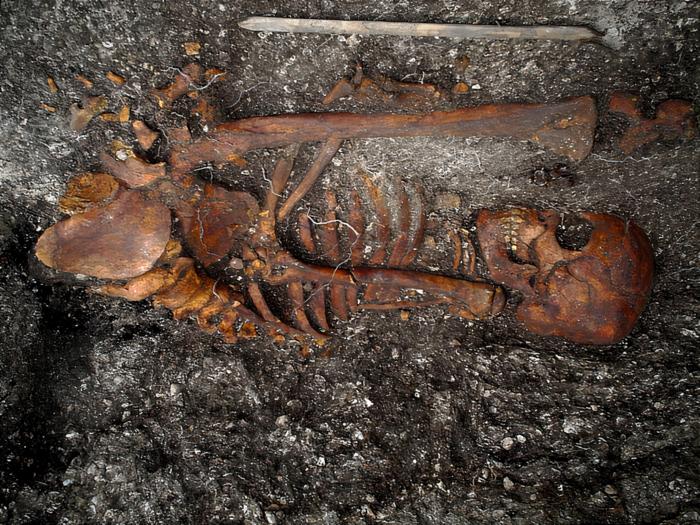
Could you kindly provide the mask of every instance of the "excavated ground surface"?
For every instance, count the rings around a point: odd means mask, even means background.
[[[0,3],[0,306],[0,523],[374,523],[397,524],[527,523],[696,523],[700,518],[698,491],[698,226],[698,141],[654,143],[627,157],[614,147],[625,122],[604,112],[610,92],[621,89],[641,93],[647,111],[666,98],[698,99],[698,12],[692,1],[559,1],[319,2],[5,0]],[[347,186],[359,167],[386,179],[421,183],[435,214],[462,225],[476,208],[518,205],[612,212],[635,220],[649,235],[655,250],[658,273],[649,305],[632,334],[614,347],[589,348],[527,335],[508,314],[483,323],[467,323],[438,308],[415,312],[402,321],[397,312],[360,314],[340,326],[327,354],[303,357],[293,343],[279,348],[263,338],[230,346],[144,303],[134,304],[87,294],[80,286],[41,279],[30,253],[39,233],[60,217],[56,203],[70,175],[97,167],[97,154],[115,137],[129,138],[126,126],[95,122],[79,135],[68,128],[68,107],[86,91],[74,78],[79,72],[95,82],[91,94],[109,94],[115,108],[128,103],[135,117],[150,118],[146,90],[163,83],[188,61],[182,43],[201,42],[200,63],[229,71],[228,79],[214,88],[227,117],[319,110],[326,91],[359,60],[369,73],[450,87],[460,79],[473,86],[459,103],[544,102],[575,95],[594,94],[601,116],[593,153],[583,163],[555,171],[559,159],[530,144],[482,138],[347,141],[321,185]],[[238,30],[234,21],[249,14],[311,17],[511,24],[584,24],[606,33],[607,46],[546,42],[467,42],[430,38],[257,34]],[[437,233],[435,251],[449,261],[449,239]],[[128,83],[116,89],[103,74],[116,70]],[[460,212],[440,208],[461,196]],[[46,77],[57,80],[58,94],[48,91]],[[467,55],[470,64],[462,72],[456,64]],[[348,101],[345,109],[364,109]]]

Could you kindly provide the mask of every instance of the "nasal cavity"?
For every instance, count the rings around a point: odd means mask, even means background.
[[[594,228],[592,224],[584,218],[574,214],[564,215],[556,230],[556,238],[561,247],[570,250],[578,251],[585,247],[589,241]]]

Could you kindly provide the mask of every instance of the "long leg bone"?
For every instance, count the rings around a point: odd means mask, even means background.
[[[586,96],[551,104],[513,104],[489,105],[413,115],[333,113],[302,114],[247,118],[219,125],[208,135],[173,150],[170,161],[176,177],[184,175],[203,161],[212,161],[218,164],[238,158],[249,150],[276,147],[305,142],[325,142],[314,177],[308,175],[309,181],[297,190],[280,211],[280,217],[284,217],[295,203],[311,186],[343,139],[352,138],[442,136],[487,137],[499,137],[533,141],[554,152],[578,162],[586,157],[591,150],[597,115],[594,100]]]

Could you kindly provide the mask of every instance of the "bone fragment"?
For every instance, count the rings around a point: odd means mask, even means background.
[[[164,162],[152,164],[128,153],[125,161],[117,160],[107,153],[103,151],[100,155],[100,159],[104,167],[114,176],[132,188],[146,186],[157,180],[166,177],[166,167]]]
[[[97,96],[95,97],[85,97],[82,102],[82,107],[77,104],[72,104],[69,109],[71,117],[70,122],[70,127],[75,131],[82,131],[94,117],[103,111],[107,105],[107,99],[103,96]]]
[[[99,203],[112,199],[116,194],[119,189],[119,184],[115,178],[105,173],[83,173],[70,179],[67,185],[65,194],[59,199],[59,208],[63,213],[72,214],[83,212]]]
[[[645,119],[637,105],[639,100],[637,96],[626,93],[616,92],[611,97],[609,104],[610,112],[626,115],[631,124],[620,139],[618,145],[621,150],[628,155],[646,144],[661,139],[665,140],[690,139],[696,136],[697,132],[696,118],[693,111],[692,102],[683,100],[673,99],[666,100],[659,105],[654,118]]]
[[[154,142],[159,137],[159,133],[150,129],[142,120],[137,120],[132,123],[132,127],[135,135],[140,146],[145,150],[150,149]]]

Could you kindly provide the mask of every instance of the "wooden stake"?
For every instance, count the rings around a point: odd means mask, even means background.
[[[240,28],[257,31],[301,33],[344,34],[387,35],[422,37],[443,37],[465,39],[498,39],[502,40],[521,39],[579,41],[589,41],[598,39],[600,34],[586,27],[568,26],[507,26],[421,23],[370,21],[355,21],[251,16],[239,22]]]

